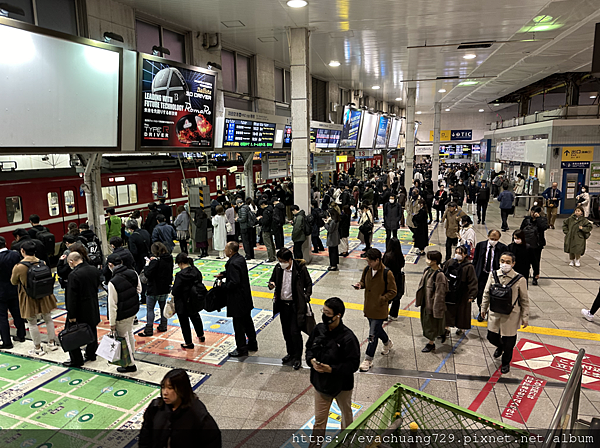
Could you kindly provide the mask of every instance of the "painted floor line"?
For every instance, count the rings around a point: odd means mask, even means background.
[[[498,382],[501,377],[501,372],[499,367],[490,378],[468,408],[471,411],[476,412],[487,397],[494,387]]]

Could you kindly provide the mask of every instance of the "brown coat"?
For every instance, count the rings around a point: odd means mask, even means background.
[[[512,286],[513,302],[519,295],[519,298],[510,315],[506,315],[493,312],[490,309],[488,320],[488,330],[492,332],[499,333],[503,336],[516,336],[517,332],[520,328],[522,320],[529,321],[529,302],[526,278],[522,277],[517,283]],[[488,312],[490,305],[490,297],[489,290],[492,283],[494,282],[493,275],[490,273],[483,295],[481,313]],[[504,285],[508,284],[518,273],[513,268],[505,277],[499,269],[497,272],[500,282]]]
[[[12,285],[18,285],[19,300],[19,304],[21,316],[25,319],[33,317],[39,314],[46,314],[57,308],[57,302],[56,298],[53,294],[42,298],[43,299],[32,299],[27,296],[26,290],[28,267],[20,263],[15,265],[12,272],[11,281]],[[33,263],[37,263],[39,260],[34,256],[25,256],[24,261]]]
[[[453,212],[451,212],[447,209],[444,213],[442,220],[445,224],[446,234],[447,238],[459,238],[459,231],[460,227],[459,225],[459,221],[462,216],[466,216],[466,214],[460,207],[456,207],[458,208]]]
[[[395,278],[390,269],[387,273],[387,292],[385,292],[385,283],[383,275],[385,267],[381,262],[381,268],[377,270],[375,276],[373,277],[371,268],[367,266],[362,275],[360,283],[361,289],[365,289],[364,298],[365,296],[364,311],[365,317],[372,319],[388,319],[389,303],[397,295],[397,288]]]
[[[444,273],[440,270],[437,276],[435,276],[435,286],[434,283],[434,274],[427,276],[428,272],[431,268],[427,268],[424,273],[420,282],[417,292],[415,306],[419,307],[424,306],[425,314],[432,315],[436,319],[441,319],[445,317],[446,307],[446,303],[445,302],[448,289],[448,282]],[[425,279],[428,277],[427,284],[425,286]]]

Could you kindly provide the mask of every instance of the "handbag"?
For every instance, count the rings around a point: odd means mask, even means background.
[[[370,234],[374,226],[372,222],[368,219],[359,227],[359,231],[364,235],[366,235]]]
[[[168,319],[172,318],[176,313],[175,305],[173,299],[170,299],[165,305],[165,307],[163,313],[164,317]]]
[[[58,338],[62,347],[65,352],[78,349],[82,346],[90,344],[96,340],[97,336],[93,334],[90,326],[86,323],[67,324],[66,328],[59,333]]]
[[[218,311],[227,306],[227,298],[225,293],[225,289],[221,285],[219,280],[216,280],[211,288],[206,295],[205,304],[204,308],[207,312]]]
[[[125,367],[131,365],[133,360],[131,356],[132,350],[127,339],[128,338],[117,336],[115,339],[116,345],[120,347],[120,355],[119,359],[117,359],[110,361],[110,364],[117,365],[121,367]]]
[[[148,280],[143,270],[142,270],[139,275],[140,282],[143,284],[147,284]]]
[[[226,229],[228,233],[232,231],[233,229],[231,223],[228,221],[226,221]]]
[[[307,303],[307,307],[303,328],[300,330],[309,336],[310,336],[312,332],[316,326],[316,321],[310,303]]]
[[[109,333],[103,337],[96,351],[96,355],[101,357],[105,359],[110,362],[112,362],[120,359],[121,353],[121,344],[114,335],[113,333]]]

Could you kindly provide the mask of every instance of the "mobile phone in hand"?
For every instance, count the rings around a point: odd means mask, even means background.
[[[355,284],[352,285],[352,286],[355,290],[359,290],[360,288],[361,287]]]

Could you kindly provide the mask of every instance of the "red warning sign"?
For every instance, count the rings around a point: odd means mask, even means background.
[[[521,339],[518,343],[513,356],[512,366],[523,370],[530,371],[537,376],[542,375],[560,381],[566,382],[572,369],[578,354],[576,351],[563,348],[525,339]],[[600,391],[600,357],[592,355],[585,355],[583,362],[583,367],[582,386],[591,389]]]
[[[527,374],[515,392],[512,398],[507,405],[502,414],[503,418],[522,424],[526,423],[531,413],[547,382],[545,380],[534,377]]]

